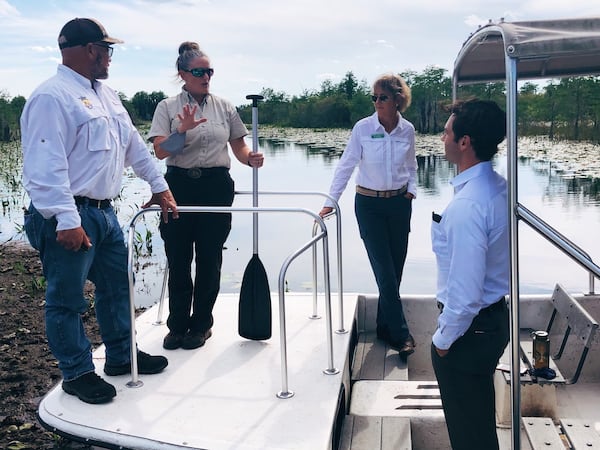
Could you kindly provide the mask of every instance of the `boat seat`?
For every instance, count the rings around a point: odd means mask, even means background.
[[[567,345],[568,340],[572,334],[575,339],[571,342],[578,342],[582,349],[576,368],[572,376],[565,381],[566,384],[572,384],[576,383],[580,375],[588,353],[592,345],[596,339],[596,335],[599,325],[597,321],[586,311],[576,299],[572,296],[559,284],[557,284],[552,295],[553,311],[546,331],[550,334],[556,321],[562,317],[566,323],[561,343],[557,353],[552,356],[553,361],[559,360],[562,356]]]
[[[580,375],[588,353],[595,340],[598,327],[598,322],[582,307],[580,303],[558,283],[555,288],[551,299],[553,307],[551,316],[546,330],[551,338],[551,356],[548,366],[556,372],[556,377],[549,380],[539,377],[530,376],[529,370],[521,374],[521,383],[535,383],[572,384],[576,383]],[[564,352],[568,342],[573,353],[578,352],[578,348],[582,349],[577,361],[577,366],[570,378],[565,378],[557,364]],[[521,329],[520,336],[521,357],[527,369],[533,369],[533,344],[531,334],[534,330],[530,329]],[[556,353],[552,354],[556,335],[560,342]],[[505,363],[511,360],[505,356],[509,354],[508,347],[501,361]],[[510,373],[504,371],[507,382],[510,381]],[[570,336],[574,339],[569,340]]]
[[[580,375],[589,350],[596,339],[598,324],[573,296],[568,293],[561,285],[557,283],[551,299],[553,308],[548,325],[546,329],[551,337],[551,356],[548,366],[556,372],[556,377],[550,380],[530,375],[529,371],[532,367],[533,357],[533,344],[531,336],[532,329],[522,329],[519,334],[522,364],[520,369],[521,395],[521,411],[523,416],[550,417],[557,420],[557,404],[556,385],[575,384]],[[506,424],[510,423],[511,414],[510,409],[510,345],[502,357],[494,378],[496,395],[496,412],[500,423]],[[580,355],[575,358],[577,366],[570,378],[565,378],[557,364],[564,352],[568,342],[573,354],[578,352],[578,348],[582,349]],[[560,342],[558,352],[552,354],[557,335]],[[574,338],[569,340],[570,336]]]

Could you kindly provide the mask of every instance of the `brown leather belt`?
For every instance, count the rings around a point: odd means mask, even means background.
[[[388,198],[400,195],[402,195],[407,192],[407,185],[405,185],[399,189],[395,190],[391,190],[381,191],[373,190],[357,185],[356,188],[356,192],[362,195],[369,196],[369,197]]]

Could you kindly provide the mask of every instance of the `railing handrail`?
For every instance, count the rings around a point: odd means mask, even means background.
[[[600,267],[594,263],[590,255],[538,216],[521,204],[517,202],[516,207],[516,213],[519,218],[531,228],[546,239],[583,268],[587,270],[590,275],[589,295],[594,295],[594,276],[600,279]]]
[[[285,276],[280,274],[285,272],[291,261],[303,252],[315,245],[318,240],[323,240],[324,271],[326,306],[326,312],[329,367],[323,371],[327,374],[334,374],[339,372],[333,366],[333,355],[331,305],[331,298],[329,280],[329,268],[327,230],[323,219],[316,213],[306,208],[288,207],[242,207],[232,206],[228,207],[222,206],[178,206],[178,213],[220,213],[243,212],[256,214],[261,213],[301,213],[310,215],[321,228],[321,233],[313,237],[305,244],[286,259],[280,273],[279,285],[280,325],[282,364],[282,390],[276,395],[281,398],[288,398],[294,395],[287,387],[287,361],[284,304],[284,284]],[[157,206],[152,206],[136,212],[130,221],[128,235],[128,271],[130,302],[131,334],[131,380],[126,384],[130,387],[137,387],[142,385],[139,376],[136,354],[137,350],[135,326],[135,302],[134,281],[133,244],[135,232],[135,226],[139,218],[150,212],[161,212],[161,208]],[[337,265],[343,264],[340,259]]]

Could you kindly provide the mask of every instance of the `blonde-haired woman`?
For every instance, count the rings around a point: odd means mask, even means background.
[[[414,126],[400,115],[409,107],[412,93],[403,78],[395,74],[383,74],[373,84],[372,100],[376,111],[370,116],[359,120],[353,128],[350,139],[336,168],[329,194],[338,201],[357,165],[355,211],[361,237],[364,243],[379,291],[379,298],[377,318],[377,336],[399,352],[400,356],[404,358],[414,352],[415,344],[404,315],[399,289],[407,253],[412,207],[412,201],[416,196],[416,181],[417,163],[415,153],[415,135]],[[332,211],[332,204],[327,200],[319,215],[324,216]]]

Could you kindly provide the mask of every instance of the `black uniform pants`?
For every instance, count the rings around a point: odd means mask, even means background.
[[[509,315],[505,301],[503,297],[500,301],[480,311],[465,334],[453,343],[447,355],[440,357],[432,344],[431,351],[432,363],[438,383],[451,444],[453,450],[498,450],[495,416],[495,397],[493,375],[499,359],[509,341]]]
[[[178,220],[170,218],[168,223],[161,222],[160,231],[164,241],[169,270],[169,316],[167,322],[168,327],[171,332],[182,334],[189,330],[203,332],[211,328],[213,324],[212,312],[220,287],[223,246],[231,229],[231,213],[201,213],[180,213]],[[189,172],[195,177],[190,177],[184,169],[174,169],[169,167],[165,177],[179,206],[231,206],[234,195],[234,183],[226,168],[204,169],[200,172]],[[195,276],[193,281],[191,274],[191,264],[195,252]]]

